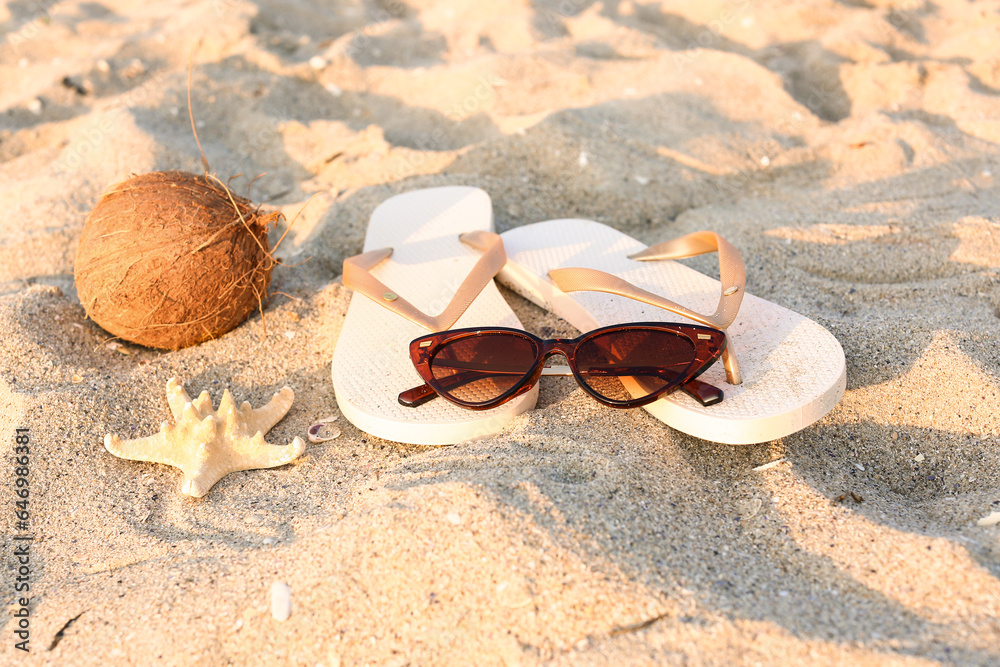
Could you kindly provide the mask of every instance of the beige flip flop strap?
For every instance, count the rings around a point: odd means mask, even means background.
[[[686,258],[710,252],[719,252],[721,293],[718,307],[713,315],[703,315],[664,297],[636,286],[614,275],[599,270],[579,267],[554,269],[547,274],[562,292],[583,291],[599,291],[626,297],[670,311],[702,324],[724,330],[735,320],[741,304],[745,287],[745,265],[738,250],[715,232],[701,231],[657,244],[628,257],[640,261]],[[727,333],[727,349],[723,356],[729,382],[734,385],[741,383],[739,368]]]
[[[393,254],[392,248],[369,251],[343,260],[343,285],[372,300],[389,310],[433,332],[449,329],[471,305],[486,286],[503,267],[507,259],[502,240],[498,234],[485,231],[476,231],[460,235],[459,239],[466,244],[483,251],[483,254],[458,288],[448,305],[439,315],[433,317],[425,314],[373,276],[369,271]]]
[[[645,250],[629,256],[629,258],[644,261],[687,258],[711,252],[718,252],[719,257],[721,292],[720,301],[715,313],[709,318],[717,328],[726,329],[736,318],[743,298],[746,278],[745,265],[741,255],[735,247],[715,232],[707,231],[699,231],[651,246]]]

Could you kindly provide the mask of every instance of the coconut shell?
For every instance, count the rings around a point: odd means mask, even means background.
[[[233,194],[213,177],[175,171],[137,175],[108,189],[88,216],[78,246],[74,272],[79,298],[89,317],[114,336],[148,347],[178,349],[218,337],[240,324],[265,301],[274,263],[267,240],[267,225],[281,214],[262,215],[253,202]]]

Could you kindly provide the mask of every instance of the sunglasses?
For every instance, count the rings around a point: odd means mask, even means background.
[[[631,408],[646,405],[680,388],[704,405],[712,405],[723,400],[723,391],[696,378],[724,353],[727,341],[725,332],[705,326],[667,323],[630,323],[599,328],[574,339],[543,339],[521,330],[501,327],[456,329],[415,338],[408,346],[412,362],[426,384],[401,392],[398,400],[403,406],[416,407],[438,396],[465,408],[481,411],[498,406],[526,392],[537,383],[541,375],[564,374],[544,367],[546,359],[552,354],[562,354],[569,361],[569,370],[581,387],[601,404],[617,408]]]

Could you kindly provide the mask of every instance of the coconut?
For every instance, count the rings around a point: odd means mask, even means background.
[[[234,194],[216,177],[169,170],[134,176],[107,189],[86,220],[76,253],[75,276],[79,298],[88,316],[112,335],[147,347],[178,349],[216,338],[236,327],[265,302],[275,261],[270,250],[267,234],[269,225],[284,217],[279,213],[264,214],[249,200]]]

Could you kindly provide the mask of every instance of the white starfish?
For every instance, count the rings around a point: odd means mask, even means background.
[[[167,382],[167,399],[176,424],[163,422],[158,433],[148,437],[124,441],[112,433],[105,436],[105,448],[114,455],[125,459],[164,463],[181,469],[184,473],[182,493],[195,497],[203,497],[218,480],[231,472],[284,465],[304,453],[305,442],[297,436],[289,446],[275,446],[264,442],[264,435],[287,413],[294,399],[293,391],[287,385],[263,407],[254,411],[248,401],[237,408],[229,390],[225,390],[217,411],[213,411],[208,391],[203,391],[194,402],[175,377]]]

